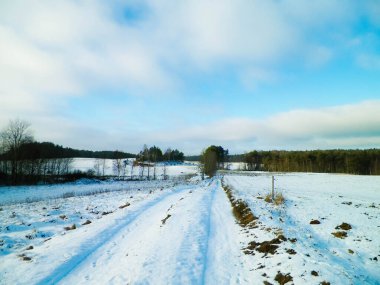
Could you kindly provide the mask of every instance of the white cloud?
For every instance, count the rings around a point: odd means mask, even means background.
[[[1,123],[16,116],[25,117],[41,125],[43,137],[61,140],[74,141],[71,134],[81,134],[87,128],[95,136],[96,130],[103,135],[107,132],[84,125],[75,131],[80,122],[54,114],[73,96],[88,96],[91,101],[91,90],[119,88],[133,94],[155,93],[161,94],[174,89],[178,93],[189,83],[178,74],[207,74],[229,67],[250,89],[262,83],[269,84],[281,77],[276,70],[281,63],[297,62],[302,65],[319,67],[325,65],[338,54],[336,34],[340,34],[348,42],[354,38],[351,31],[352,25],[360,17],[367,16],[374,24],[378,24],[379,5],[376,0],[364,5],[357,1],[347,1],[344,6],[339,0],[328,0],[308,2],[298,0],[276,1],[244,1],[240,0],[202,1],[133,1],[129,3],[96,1],[84,1],[13,0],[0,3],[0,117]],[[336,131],[345,124],[337,121],[335,117],[344,117],[347,111],[333,116],[333,110],[310,112],[296,111],[270,118],[268,123],[245,119],[232,119],[210,125],[206,131],[203,126],[191,128],[188,133],[180,132],[172,139],[195,140],[200,141],[208,136],[220,141],[247,140],[260,139],[256,133],[263,133],[266,140],[282,133],[281,137],[299,137],[309,130],[307,126],[295,122],[302,116],[311,123],[319,116],[324,123],[322,130],[333,124]],[[121,16],[128,5],[142,7],[143,13],[131,22],[123,21]],[[358,56],[358,63],[365,67],[378,67],[378,55]],[[54,126],[62,125],[60,137],[54,131]],[[363,129],[367,118],[357,117]],[[292,128],[296,124],[304,133],[298,133]],[[141,142],[138,134],[132,140]],[[283,125],[274,122],[283,121]],[[333,25],[334,31],[329,33]]]
[[[106,4],[101,1],[15,1],[1,3],[0,16],[0,38],[2,44],[0,48],[0,75],[6,83],[0,86],[0,95],[5,98],[13,97],[17,94],[27,94],[31,97],[45,96],[85,94],[90,89],[101,87],[109,88],[122,87],[140,94],[147,90],[163,90],[179,85],[177,74],[185,70],[193,72],[218,70],[222,65],[232,65],[239,69],[255,71],[254,78],[257,83],[268,81],[268,75],[256,71],[273,69],[280,61],[289,61],[289,57],[305,58],[306,63],[317,65],[326,64],[334,54],[331,48],[321,45],[318,36],[325,33],[325,28],[332,24],[342,27],[352,20],[355,6],[351,0],[343,10],[340,1],[320,1],[306,4],[302,1],[239,1],[224,0],[216,2],[210,1],[153,1],[133,2],[128,5],[143,5],[146,13],[132,25],[119,20],[116,16],[127,4]],[[310,33],[316,33],[316,37],[311,40]],[[276,64],[271,69],[266,66]]]
[[[291,111],[277,114],[269,117],[264,120],[257,120],[241,118],[231,118],[205,125],[197,126],[175,131],[168,134],[153,134],[157,141],[173,142],[195,146],[194,150],[211,143],[229,146],[233,152],[243,152],[254,148],[263,149],[271,149],[275,148],[290,149],[337,148],[378,147],[380,142],[380,101],[367,101],[356,104],[317,109],[308,109]]]

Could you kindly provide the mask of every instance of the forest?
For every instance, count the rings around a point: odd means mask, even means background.
[[[159,147],[155,146],[149,148],[145,145],[138,155],[117,150],[115,151],[99,151],[79,150],[65,147],[49,142],[36,142],[30,130],[30,125],[27,121],[17,120],[11,120],[6,128],[0,132],[0,185],[10,185],[45,183],[52,183],[70,181],[85,177],[104,176],[104,170],[101,176],[100,165],[105,163],[98,160],[110,159],[114,160],[115,175],[119,176],[123,165],[127,162],[126,158],[136,158],[136,161],[142,163],[148,162],[149,165],[164,161],[177,161],[182,162],[184,159],[184,154],[180,150],[168,148],[164,153]],[[95,158],[94,170],[85,172],[74,171],[70,168],[74,158]]]
[[[180,151],[177,149],[172,150],[174,149],[168,148],[164,153],[159,147],[155,146],[149,147],[146,144],[136,157],[137,161],[144,162],[153,162],[170,161],[174,161],[183,162],[184,160],[184,153]]]
[[[259,151],[255,150],[244,154],[240,154],[228,155],[224,160],[223,168],[228,168],[228,163],[245,163],[241,170],[253,171],[292,172],[305,172],[328,173],[341,173],[363,175],[380,175],[380,149],[350,150],[336,149],[334,150],[319,150],[297,151],[274,150],[268,151]],[[184,160],[191,161],[200,161],[204,158],[201,156],[186,156]]]
[[[79,150],[71,148],[65,147],[49,142],[28,142],[20,145],[19,150],[19,159],[25,159],[30,160],[42,158],[44,159],[57,158],[103,158],[107,159],[122,158],[135,158],[137,155],[120,151],[101,151]],[[3,160],[9,159],[11,155],[11,151],[9,149],[8,151],[0,155],[0,159]]]
[[[204,150],[200,156],[185,157],[183,152],[176,149],[167,148],[164,152],[157,146],[148,147],[146,144],[137,155],[120,151],[100,151],[78,150],[57,145],[50,142],[36,142],[30,132],[28,123],[20,120],[10,121],[8,127],[1,132],[0,151],[0,184],[28,184],[42,182],[49,183],[73,180],[90,175],[88,173],[72,172],[70,166],[74,158],[113,159],[121,164],[121,160],[128,158],[136,158],[135,163],[144,165],[145,163],[154,164],[164,161],[173,161],[182,162],[186,160],[195,160],[200,162],[202,174],[214,175],[217,169],[224,169],[232,162],[244,162],[243,170],[295,172],[341,173],[367,175],[380,175],[380,149],[354,150],[344,150],[340,149],[332,150],[286,151],[277,150],[269,151],[253,151],[238,155],[229,155],[229,151],[221,146],[213,145]]]
[[[278,171],[287,172],[308,172],[331,173],[341,173],[367,175],[380,175],[380,149],[354,150],[346,150],[338,149],[336,150],[322,150],[300,151],[252,151],[241,156],[234,158],[246,163],[246,170]]]

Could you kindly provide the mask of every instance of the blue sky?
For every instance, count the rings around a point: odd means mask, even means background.
[[[5,126],[10,119],[19,118],[30,121],[37,141],[50,141],[71,147],[97,150],[116,149],[132,152],[138,152],[144,144],[182,149],[186,154],[196,154],[210,144],[218,144],[230,149],[231,154],[258,149],[315,149],[380,147],[380,2],[376,0],[358,1],[323,0],[310,2],[297,0],[269,1],[152,1],[1,1],[0,13],[0,127]]]

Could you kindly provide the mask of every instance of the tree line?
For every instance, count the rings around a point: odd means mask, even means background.
[[[143,149],[140,151],[136,158],[138,162],[155,162],[172,161],[183,162],[184,160],[184,153],[176,149],[167,148],[164,153],[159,147],[155,146],[149,147],[146,145],[144,145]]]
[[[99,151],[79,150],[61,146],[50,142],[40,142],[32,141],[30,142],[26,142],[22,144],[18,147],[18,156],[23,159],[34,159],[41,158],[45,159],[58,158],[101,158],[105,159],[124,158],[135,158],[136,155],[120,151]],[[12,150],[8,148],[9,149],[0,155],[0,159],[4,160],[10,158],[12,154]]]
[[[48,142],[36,142],[31,132],[29,122],[17,119],[10,121],[6,127],[0,133],[0,185],[11,184],[11,185],[24,184],[32,184],[40,182],[50,183],[74,180],[88,175],[79,171],[73,172],[70,167],[74,157],[104,158],[131,158],[136,156],[132,154],[118,151],[90,151],[67,148]]]
[[[252,151],[245,154],[228,155],[228,151],[219,146],[210,146],[202,152],[200,156],[185,157],[187,160],[191,159],[199,161],[202,175],[214,176],[217,170],[227,168],[231,162],[243,162],[244,166],[242,170],[256,171],[305,172],[328,173],[340,173],[364,175],[380,175],[380,149],[354,150],[343,150],[339,149],[333,150],[292,151]]]
[[[184,153],[176,149],[173,150],[169,147],[164,153],[159,147],[155,146],[148,147],[147,145],[144,145],[141,151],[136,155],[136,159],[132,161],[127,159],[119,158],[114,159],[112,167],[113,169],[114,175],[120,179],[141,180],[154,180],[158,179],[158,175],[157,166],[160,165],[162,173],[160,175],[164,180],[168,179],[167,170],[167,163],[176,163],[183,162],[184,158]],[[97,159],[94,168],[97,173],[104,171],[104,161]],[[129,175],[127,172],[127,166],[130,166]],[[137,169],[138,174],[135,173],[135,169]],[[99,168],[99,161],[101,165]]]
[[[6,127],[0,133],[0,185],[8,184],[12,185],[23,184],[32,184],[40,182],[51,183],[75,180],[84,177],[105,177],[106,159],[113,159],[113,172],[115,176],[125,178],[127,165],[131,162],[128,158],[136,158],[135,162],[140,165],[141,173],[136,179],[143,179],[146,175],[144,170],[148,170],[147,179],[156,178],[156,162],[172,161],[183,162],[184,158],[184,153],[176,149],[167,148],[164,152],[159,148],[155,146],[149,148],[145,145],[138,155],[126,152],[118,151],[99,151],[79,150],[65,147],[49,142],[39,142],[35,141],[28,122],[18,119],[10,121]],[[95,158],[95,164],[93,168],[84,173],[79,171],[71,171],[71,165],[74,158]],[[131,179],[136,178],[132,176],[134,166],[132,162],[131,169]],[[166,171],[166,167],[164,167],[164,178],[167,178]],[[150,175],[151,168],[153,168],[153,174]]]
[[[380,149],[354,150],[338,150],[324,150],[302,151],[252,151],[243,155],[243,161],[246,165],[246,170],[280,171],[287,172],[309,172],[332,173],[341,173],[367,175],[380,175]]]

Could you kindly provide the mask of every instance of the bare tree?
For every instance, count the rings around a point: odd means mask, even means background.
[[[167,180],[168,176],[167,178],[167,170],[166,163],[164,163],[163,166],[163,180]]]
[[[122,161],[122,169],[123,167],[122,172],[123,176],[123,180],[125,180],[126,176],[126,173],[128,164],[128,160],[126,159]]]
[[[102,174],[103,178],[105,175],[105,171],[107,167],[106,164],[106,159],[104,158],[100,159],[102,160],[101,166]]]
[[[94,163],[94,167],[93,168],[95,172],[96,176],[100,176],[100,173],[101,163],[100,159],[96,159]]]
[[[70,167],[74,160],[73,158],[63,158],[63,174],[68,174],[70,171]]]
[[[121,158],[115,158],[113,161],[113,167],[114,173],[119,179],[122,173],[123,167],[123,163]]]
[[[132,160],[131,163],[131,170],[130,174],[131,172],[130,176],[131,178],[129,179],[133,180],[133,173],[134,169],[135,161]]]
[[[5,129],[1,133],[1,138],[3,149],[3,151],[9,153],[10,157],[12,182],[16,184],[20,169],[20,147],[24,144],[32,142],[33,140],[32,132],[30,130],[30,125],[28,122],[18,119],[14,120],[10,120],[8,124]]]

